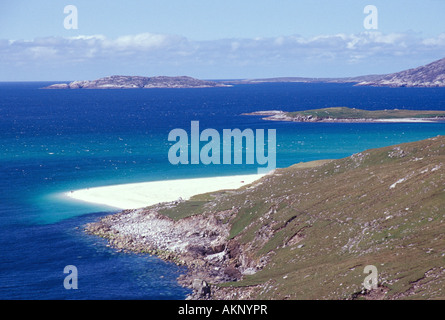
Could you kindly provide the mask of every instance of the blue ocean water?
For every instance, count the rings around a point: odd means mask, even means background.
[[[171,129],[180,128],[190,131],[190,121],[199,120],[201,129],[212,128],[219,130],[239,128],[277,129],[277,167],[284,167],[298,162],[329,158],[341,158],[367,149],[423,139],[445,134],[445,123],[295,123],[262,121],[261,117],[240,115],[246,112],[276,109],[289,111],[338,106],[345,106],[371,110],[396,108],[434,110],[445,110],[445,88],[389,88],[355,87],[349,84],[301,84],[295,83],[240,85],[229,88],[128,90],[39,90],[48,83],[0,83],[0,299],[183,299],[189,291],[177,285],[175,279],[186,270],[149,256],[119,253],[107,247],[105,241],[82,233],[82,225],[115,210],[111,208],[81,203],[63,198],[62,193],[75,189],[123,183],[256,172],[257,165],[171,165],[168,160],[168,150],[172,144],[167,138]],[[64,275],[63,270],[66,265],[75,265],[79,272],[79,290],[66,290],[63,286]]]

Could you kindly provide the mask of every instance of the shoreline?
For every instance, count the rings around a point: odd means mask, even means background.
[[[65,197],[84,202],[108,206],[122,210],[143,208],[161,203],[167,202],[187,200],[195,195],[229,189],[236,189],[249,184],[263,177],[265,174],[248,174],[244,175],[238,175],[210,177],[155,181],[115,185],[82,189],[63,193]]]
[[[244,248],[235,240],[230,238],[230,228],[228,222],[240,208],[233,207],[223,211],[213,212],[211,208],[206,208],[204,213],[185,217],[174,220],[161,212],[173,208],[179,204],[184,203],[186,199],[175,199],[169,202],[156,201],[154,205],[132,209],[127,209],[106,216],[84,226],[84,232],[106,239],[111,247],[120,252],[130,252],[153,255],[163,260],[187,267],[187,272],[181,275],[177,280],[180,285],[192,289],[193,293],[185,299],[190,300],[212,299],[226,295],[225,289],[214,285],[233,281],[237,281],[245,275],[254,274],[265,266],[266,260],[259,262],[251,258],[249,248]],[[159,186],[161,182],[172,185],[177,184],[187,187],[195,195],[214,192],[213,197],[218,197],[217,191],[229,190],[235,194],[241,192],[246,189],[241,187],[255,188],[263,183],[263,177],[274,173],[265,174],[241,175],[219,177],[172,180],[142,183],[142,185],[151,189]],[[97,188],[102,192],[122,187],[128,191],[141,186],[136,184],[96,188],[82,191],[89,192]],[[199,188],[190,188],[190,182],[200,186]],[[232,186],[239,186],[236,188],[228,188]],[[205,192],[194,193],[198,190]],[[209,185],[210,180],[213,184]]]
[[[85,232],[107,239],[110,247],[121,251],[154,255],[163,260],[187,267],[187,272],[176,279],[179,284],[193,290],[186,300],[246,300],[262,298],[273,299],[279,297],[285,299],[316,297],[310,292],[314,287],[323,294],[323,299],[401,299],[418,294],[432,281],[438,289],[441,285],[440,278],[444,270],[436,260],[420,265],[406,263],[433,253],[440,260],[440,243],[430,244],[431,236],[439,240],[441,228],[435,224],[441,217],[440,211],[433,212],[427,230],[422,226],[412,231],[408,242],[405,234],[382,238],[381,242],[370,242],[376,238],[381,239],[381,231],[389,232],[406,222],[416,225],[426,211],[417,206],[420,199],[427,201],[425,205],[437,207],[442,189],[440,184],[444,171],[437,171],[443,167],[444,136],[364,151],[343,159],[306,162],[280,169],[252,184],[240,189],[207,194],[184,202],[161,203],[144,209],[128,210],[109,215],[84,226]],[[378,261],[382,254],[393,259],[395,248],[401,248],[402,257],[395,261],[395,270],[383,279],[379,290],[363,290],[361,278],[357,283],[358,267],[367,265],[368,261]],[[422,290],[414,294],[411,278],[406,279],[404,285],[392,294],[387,290],[401,272],[409,272],[418,278],[421,273],[429,280],[422,284]],[[327,283],[323,277],[308,282],[307,275],[320,272],[313,268],[321,259],[325,271],[336,275],[337,280]],[[406,197],[407,190],[418,190],[419,181],[429,181],[433,183],[425,187],[429,192],[420,198]],[[417,239],[425,253],[421,257],[417,251],[409,250],[411,239]],[[364,241],[370,244],[364,256],[359,244]],[[380,199],[382,193],[389,193],[382,206],[374,199]],[[293,281],[304,287],[304,292],[295,292]],[[369,186],[370,172],[374,177],[370,188],[365,190],[356,186]],[[394,208],[392,199],[406,199]],[[348,283],[344,291],[336,291],[347,279]],[[433,288],[431,292],[437,296],[441,291]],[[288,264],[295,264],[295,268],[288,269]],[[345,193],[353,196],[345,200]],[[401,180],[403,185],[395,187]],[[349,271],[346,280],[345,269]],[[343,234],[346,227],[349,231]]]

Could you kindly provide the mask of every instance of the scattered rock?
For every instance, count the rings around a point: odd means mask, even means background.
[[[211,296],[211,288],[209,284],[205,281],[200,279],[194,279],[193,282],[192,288],[193,288],[195,295],[196,295],[200,298],[210,298]]]

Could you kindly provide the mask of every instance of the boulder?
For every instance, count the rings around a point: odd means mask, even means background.
[[[194,279],[193,281],[192,288],[195,292],[196,295],[200,298],[210,298],[211,294],[211,289],[209,284],[205,281],[201,279]]]

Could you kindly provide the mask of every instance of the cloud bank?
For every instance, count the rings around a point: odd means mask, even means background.
[[[343,34],[321,35],[308,38],[296,35],[268,38],[240,39],[226,39],[203,41],[194,41],[181,36],[149,33],[122,36],[112,39],[102,35],[79,36],[66,38],[60,37],[37,38],[32,40],[0,40],[0,80],[53,80],[90,79],[113,74],[161,75],[180,75],[185,74],[203,78],[244,78],[278,76],[298,76],[321,77],[351,76],[365,74],[389,73],[426,63],[443,57],[445,50],[445,32],[433,38],[425,38],[413,33],[396,33],[365,32],[357,34]]]

